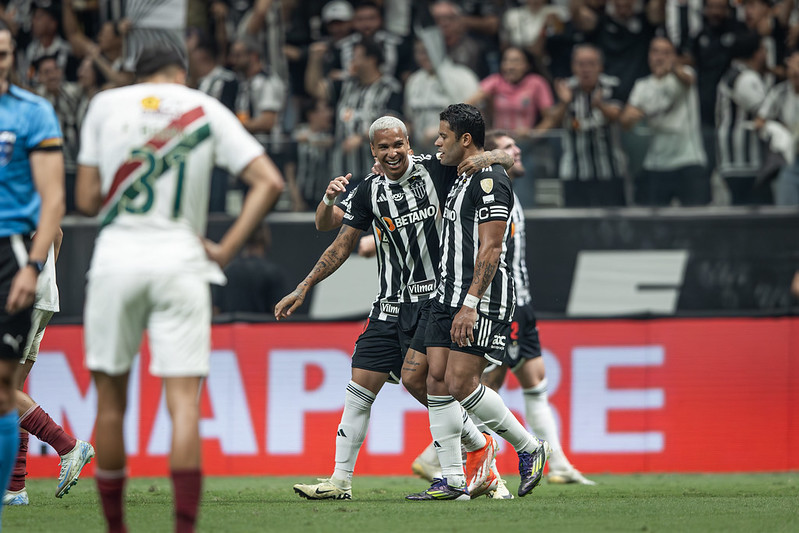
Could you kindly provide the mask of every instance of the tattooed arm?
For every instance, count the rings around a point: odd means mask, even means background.
[[[474,270],[474,275],[471,282],[468,294],[480,300],[491,283],[497,270],[502,249],[504,235],[507,223],[505,221],[493,220],[482,223],[478,226],[479,245]],[[477,317],[477,309],[464,304],[454,318],[451,330],[451,339],[460,346],[469,346],[474,340],[474,327]]]
[[[469,157],[459,164],[457,170],[459,175],[464,173],[471,175],[484,168],[489,167],[494,164],[500,164],[507,171],[514,165],[514,158],[502,150],[496,149],[489,152],[482,152]]]
[[[350,226],[344,225],[333,243],[327,248],[311,271],[292,293],[284,297],[275,307],[275,316],[277,320],[286,318],[302,305],[309,289],[329,276],[343,264],[355,248],[361,235],[361,231]]]

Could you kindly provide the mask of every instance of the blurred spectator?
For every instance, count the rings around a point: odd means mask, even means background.
[[[284,172],[292,199],[293,210],[298,211],[313,208],[318,204],[330,180],[330,164],[334,142],[333,127],[333,111],[325,100],[314,100],[303,106],[302,121],[294,132],[293,138],[296,149],[292,162]]]
[[[486,56],[485,45],[467,33],[466,19],[460,6],[448,0],[437,0],[430,8],[433,19],[437,27],[441,30],[444,40],[447,54],[454,63],[468,67],[481,79],[489,75],[490,71]]]
[[[64,32],[76,56],[82,58],[89,57],[101,71],[105,79],[113,86],[121,86],[133,81],[132,71],[124,71],[122,50],[123,42],[118,22],[110,21],[103,23],[97,36],[97,42],[89,38],[81,29],[76,15],[72,7],[72,0],[65,0],[63,10],[63,18]]]
[[[549,86],[543,77],[531,71],[531,56],[525,51],[516,47],[509,47],[503,52],[500,73],[491,75],[481,81],[479,91],[467,101],[472,104],[487,103],[487,123],[490,128],[511,131],[515,137],[528,136],[540,119],[543,112],[553,105],[553,97]]]
[[[710,201],[710,181],[704,170],[706,157],[701,140],[695,70],[678,62],[674,45],[665,37],[655,37],[650,44],[649,63],[652,74],[636,82],[626,106],[620,118],[622,125],[627,128],[644,118],[651,131],[651,141],[643,163],[643,170],[638,180],[635,197],[638,204],[654,206],[667,206],[676,198],[682,206],[705,205]]]
[[[508,9],[504,14],[502,18],[500,37],[503,44],[525,49],[537,57],[544,55],[546,40],[546,32],[548,25],[559,29],[563,27],[564,21],[568,19],[569,15],[565,9],[559,6],[549,5],[548,0],[525,0],[522,6]]]
[[[542,124],[542,128],[562,128],[563,153],[560,162],[560,176],[563,181],[564,206],[568,207],[621,206],[625,205],[626,158],[621,145],[618,120],[623,104],[618,97],[618,78],[602,74],[603,62],[601,51],[593,45],[584,44],[574,48],[572,63],[573,77],[566,80],[556,80],[555,88],[560,102],[549,110]]]
[[[320,53],[320,48],[324,53],[322,59],[323,73],[329,80],[334,81],[344,79],[348,71],[343,69],[341,59],[343,43],[353,31],[352,27],[353,9],[351,4],[344,0],[334,0],[324,5],[321,14],[321,19],[327,36],[326,40],[311,44],[316,49],[316,53]]]
[[[799,205],[799,160],[795,156],[799,142],[799,52],[793,52],[786,61],[788,79],[772,88],[768,93],[758,113],[758,117],[764,121],[775,120],[784,126],[790,133],[792,137],[791,149],[794,160],[780,170],[774,188],[774,197],[776,205]]]
[[[189,68],[192,84],[199,90],[217,99],[232,111],[236,111],[236,100],[238,92],[238,79],[232,71],[218,64],[215,48],[208,40],[198,36],[197,42],[189,47]]]
[[[233,72],[217,63],[217,56],[212,43],[196,33],[196,37],[189,46],[189,70],[193,85],[199,90],[215,98],[236,114],[238,96],[239,80]],[[215,167],[212,172],[209,199],[209,213],[226,213],[228,187],[232,179],[228,172],[220,167]],[[245,116],[241,112],[240,117]]]
[[[227,281],[225,286],[212,285],[214,313],[243,313],[272,314],[275,305],[284,293],[284,275],[276,264],[269,260],[267,255],[271,242],[271,235],[268,228],[265,224],[253,232],[238,255],[224,270]]]
[[[620,79],[619,96],[625,101],[636,80],[649,74],[648,59],[649,44],[655,34],[655,29],[665,21],[664,0],[647,0],[644,13],[637,13],[634,8],[635,0],[610,0],[610,6],[614,9],[599,13],[585,5],[582,0],[573,0],[573,20],[576,28],[589,34],[589,41],[597,45],[605,56],[605,72]]]
[[[280,113],[285,104],[287,88],[277,75],[265,71],[259,53],[259,47],[252,40],[238,40],[232,44],[230,51],[230,62],[238,77],[238,92],[235,106],[236,114],[246,129],[260,142],[265,146],[270,155],[278,164],[282,140],[280,124]]]
[[[186,31],[187,0],[127,0],[124,4],[124,19],[117,24],[118,31],[124,38],[124,50],[123,67],[126,71],[133,72],[137,60],[143,48],[158,45],[173,49],[185,59],[187,55],[184,36]]]
[[[270,68],[270,74],[275,75],[283,82],[284,86],[288,88],[289,79],[287,58],[284,50],[285,40],[284,0],[253,0],[251,9],[247,11],[241,20],[235,34],[235,40],[244,40],[257,44],[258,54]]]
[[[665,0],[665,35],[675,46],[679,55],[685,54],[703,28],[703,10],[708,4],[707,0]],[[727,5],[729,0],[724,0]]]
[[[718,157],[718,171],[729,187],[733,205],[772,203],[770,187],[755,187],[756,177],[763,161],[761,141],[755,128],[754,122],[758,111],[766,96],[766,84],[763,76],[766,60],[766,51],[759,34],[749,34],[738,38],[733,50],[733,60],[731,66],[722,78],[718,87],[716,114]]]
[[[65,179],[66,206],[67,212],[75,211],[74,190],[76,171],[76,160],[79,140],[77,119],[82,90],[80,84],[64,81],[64,74],[55,56],[41,56],[33,64],[39,84],[35,90],[36,94],[45,98],[52,104],[58,118],[63,137],[63,148]]]
[[[372,41],[381,47],[384,60],[381,66],[381,72],[404,81],[413,70],[412,52],[409,47],[401,37],[383,29],[383,17],[379,6],[372,1],[360,1],[355,5],[352,22],[353,33],[343,38],[337,48],[337,62],[332,65],[333,69],[348,71],[354,54],[354,46],[365,38]]]
[[[507,4],[507,0],[455,0],[462,14],[462,22],[469,36],[480,43],[485,53],[489,73],[494,73],[498,71],[500,58],[500,44],[499,35],[501,15]]]
[[[765,58],[766,72],[763,78],[767,88],[772,86],[776,79],[784,79],[785,73],[783,66],[787,51],[786,46],[788,35],[789,20],[794,6],[793,0],[784,0],[774,5],[772,0],[743,0],[744,10],[744,18],[746,25],[750,30],[761,36],[765,52]]]
[[[350,70],[350,77],[343,81],[331,81],[322,76],[321,61],[327,46],[323,43],[314,43],[309,50],[308,69],[306,73],[306,90],[316,98],[328,101],[335,107],[335,143],[331,176],[353,173],[352,186],[367,175],[374,163],[368,136],[369,127],[374,120],[388,113],[400,114],[402,106],[402,85],[394,78],[381,73],[380,66],[383,60],[381,46],[365,38],[355,45]]]
[[[729,0],[705,0],[702,27],[691,43],[688,61],[692,62],[697,73],[697,84],[699,96],[703,141],[708,161],[708,174],[715,169],[717,150],[716,146],[715,113],[717,87],[722,77],[729,67],[732,60],[732,49],[738,35],[742,35],[748,30],[743,23],[733,18]]]
[[[463,102],[479,90],[479,81],[476,75],[466,67],[454,64],[445,54],[441,32],[425,30],[414,44],[414,58],[420,68],[409,77],[405,89],[405,117],[410,129],[410,140],[414,148],[421,154],[431,150],[438,135],[440,122],[439,117],[441,111],[451,104]]]
[[[19,66],[22,79],[30,83],[34,76],[36,61],[43,57],[54,57],[61,71],[67,74],[69,79],[76,79],[77,62],[72,56],[71,45],[59,35],[59,27],[61,19],[60,3],[47,0],[37,0],[34,5],[31,27],[32,40],[28,45]]]

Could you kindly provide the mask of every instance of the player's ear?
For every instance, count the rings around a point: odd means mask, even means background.
[[[470,133],[466,132],[461,137],[461,143],[464,148],[470,146],[472,143],[472,138]]]
[[[374,145],[370,143],[370,149],[372,154],[374,158],[377,158]]]

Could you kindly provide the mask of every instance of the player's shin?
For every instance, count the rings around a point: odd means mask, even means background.
[[[428,405],[431,434],[434,440],[434,444],[441,466],[443,476],[451,487],[462,488],[466,485],[465,475],[463,470],[460,443],[463,422],[462,411],[459,405],[452,396],[440,396],[428,395]]]
[[[376,396],[374,393],[351,380],[346,389],[344,411],[337,431],[335,459],[336,465],[331,482],[342,489],[350,488],[355,465],[359,451],[365,439],[369,423],[371,408]]]

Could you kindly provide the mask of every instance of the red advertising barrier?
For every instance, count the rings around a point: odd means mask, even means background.
[[[540,323],[551,401],[560,424],[562,445],[571,461],[584,472],[710,472],[798,470],[799,462],[799,318],[701,319],[554,321]],[[353,343],[364,325],[360,323],[226,324],[214,327],[211,372],[202,394],[204,471],[211,475],[324,475],[332,473],[335,435],[350,374],[349,359]],[[81,326],[50,326],[47,331],[38,361],[28,380],[28,392],[57,421],[80,438],[91,439],[97,399],[84,364]],[[373,407],[369,433],[359,457],[356,473],[382,475],[409,474],[411,461],[430,440],[426,411],[399,386],[385,385]],[[131,475],[165,475],[171,429],[159,382],[146,372],[149,357],[145,347],[140,362],[131,372],[126,437]],[[49,447],[31,439],[28,467],[31,476],[56,477],[58,464]],[[517,382],[511,377],[502,393],[509,407],[523,420],[524,404]],[[505,445],[498,461],[502,471],[515,472],[516,455]]]

